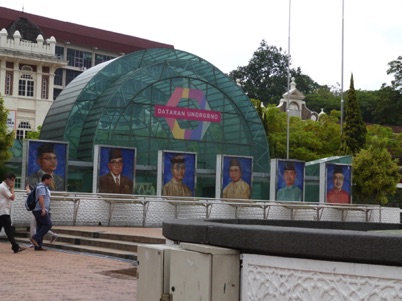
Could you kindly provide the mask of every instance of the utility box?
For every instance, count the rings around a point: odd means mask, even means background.
[[[170,292],[173,301],[239,301],[240,291],[240,255],[238,251],[231,249],[199,244],[181,243],[179,249],[172,249],[170,252]]]
[[[143,245],[138,247],[137,288],[137,301],[158,301],[163,300],[162,296],[168,296],[170,287],[169,285],[170,267],[170,253],[172,249],[179,248],[179,245],[164,245],[152,244],[150,245]]]

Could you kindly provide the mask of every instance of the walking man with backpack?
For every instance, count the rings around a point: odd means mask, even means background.
[[[49,212],[50,208],[50,191],[48,187],[50,186],[53,180],[52,176],[49,174],[44,174],[41,179],[42,181],[36,188],[36,196],[38,200],[35,207],[32,212],[35,217],[37,225],[37,230],[35,234],[29,239],[34,246],[36,251],[43,251],[47,250],[43,248],[43,238],[52,227],[52,223]]]
[[[21,247],[16,241],[14,237],[14,230],[12,227],[10,212],[11,210],[11,204],[15,199],[14,187],[16,175],[12,173],[7,173],[6,178],[0,185],[0,230],[2,226],[3,227],[8,238],[12,246],[13,253],[18,253],[26,249]]]

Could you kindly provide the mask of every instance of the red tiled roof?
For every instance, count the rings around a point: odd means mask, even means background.
[[[173,45],[166,44],[131,36],[81,25],[48,18],[2,7],[0,7],[0,30],[7,27],[21,17],[26,18],[41,28],[45,36],[44,35],[45,40],[53,35],[58,43],[70,42],[71,44],[88,47],[93,47],[117,53],[129,53],[150,48],[170,48],[174,49]]]

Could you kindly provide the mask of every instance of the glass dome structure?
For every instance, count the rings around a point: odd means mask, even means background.
[[[245,156],[253,156],[253,172],[269,173],[269,150],[266,135],[260,119],[250,100],[234,81],[214,66],[203,59],[187,52],[173,49],[154,48],[132,53],[98,65],[84,72],[70,83],[57,98],[48,113],[42,128],[40,139],[63,141],[68,141],[70,160],[93,162],[94,144],[128,147],[137,147],[137,165],[148,166],[157,166],[158,150],[164,150],[197,152],[197,169],[216,170],[216,158],[217,154]],[[181,108],[193,112],[205,112],[209,111],[219,117],[218,121],[165,117],[156,113],[159,107]]]

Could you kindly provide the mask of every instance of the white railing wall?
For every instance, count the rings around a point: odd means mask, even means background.
[[[188,219],[205,218],[279,219],[342,221],[348,221],[400,223],[400,208],[394,208],[366,205],[334,206],[316,203],[293,203],[258,200],[246,201],[239,201],[202,198],[195,198],[178,200],[178,198],[170,199],[154,196],[132,196],[72,193],[53,193],[51,200],[51,209],[53,224],[58,225],[75,225],[90,226],[99,225],[144,227],[161,227],[164,220],[178,218]],[[30,224],[31,212],[26,211],[24,203],[26,195],[25,191],[16,191],[16,199],[13,205],[12,218],[14,226],[26,226]]]

